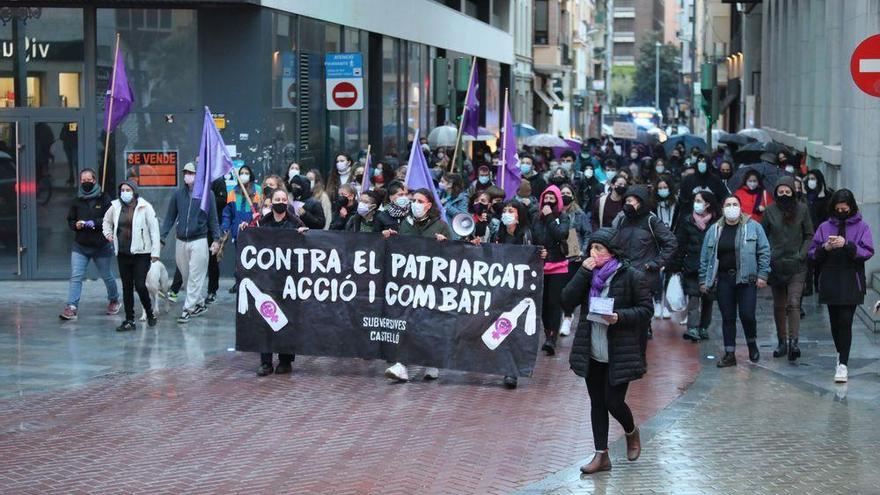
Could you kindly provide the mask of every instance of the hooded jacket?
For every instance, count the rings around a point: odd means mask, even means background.
[[[610,229],[600,229],[591,236],[590,243],[597,242],[608,247],[621,264],[608,281],[608,297],[614,299],[614,310],[618,315],[618,322],[608,327],[608,350],[609,384],[613,386],[636,380],[646,373],[646,362],[642,351],[644,330],[649,326],[653,308],[651,296],[645,277],[626,260],[621,258]],[[569,360],[572,371],[579,376],[587,378],[592,344],[592,323],[587,317],[590,300],[590,292],[593,271],[581,267],[562,291],[561,301],[563,309],[570,313],[578,306],[582,307],[577,331],[575,335]]]
[[[102,191],[94,197],[85,197],[78,195],[72,202],[67,215],[67,221],[70,229],[75,232],[74,245],[72,249],[76,250],[78,245],[89,248],[103,248],[109,244],[102,232],[102,224],[105,213],[111,206],[111,199]],[[85,227],[79,230],[76,229],[76,223],[81,220],[94,222],[94,227]],[[93,187],[98,188],[98,183]]]
[[[567,251],[567,241],[570,225],[568,215],[562,211],[562,197],[559,188],[551,185],[541,193],[539,201],[539,208],[531,224],[532,234],[532,241],[534,245],[542,246],[548,251],[544,263],[557,263],[561,261],[566,261]],[[547,193],[551,193],[556,197],[556,202],[550,215],[544,216],[542,212],[544,205],[544,199]]]
[[[656,276],[661,268],[671,264],[677,249],[677,241],[674,235],[666,225],[655,215],[649,209],[649,195],[647,189],[642,186],[635,186],[628,189],[625,196],[634,196],[639,200],[640,205],[634,217],[627,217],[622,211],[615,219],[612,226],[618,230],[614,241],[622,250],[635,267],[650,274],[654,274],[650,282],[651,289],[655,291],[659,288],[660,279]]]
[[[161,231],[161,238],[165,239],[176,222],[176,239],[183,241],[192,241],[207,238],[209,229],[214,240],[221,237],[215,200],[213,192],[209,191],[208,212],[202,211],[200,206],[201,200],[192,197],[192,192],[187,185],[183,184],[170,199],[166,217],[164,219]]]
[[[820,170],[810,170],[809,173],[816,176],[817,180],[817,188],[813,191],[806,189],[806,197],[809,207],[811,219],[813,226],[817,227],[823,222],[829,219],[830,215],[830,199],[834,192],[833,190],[827,188],[824,176]]]
[[[820,304],[835,305],[857,305],[863,303],[866,290],[865,262],[873,256],[874,250],[872,235],[869,225],[863,221],[861,214],[857,212],[844,221],[844,236],[847,242],[843,248],[826,251],[823,246],[830,235],[840,235],[841,220],[833,217],[821,224],[814,234],[808,255],[816,262],[816,267],[819,272],[818,291]]]
[[[121,183],[132,188],[135,194],[133,201],[136,201],[133,215],[130,251],[132,255],[139,254],[148,254],[152,257],[159,258],[161,249],[158,220],[151,204],[139,196],[137,185],[129,181]],[[114,250],[114,254],[118,254],[118,237],[117,233],[120,215],[124,207],[119,199],[112,201],[102,220],[102,231],[105,237],[112,236]]]
[[[806,263],[808,251],[813,234],[813,228],[807,205],[792,197],[793,215],[790,221],[786,220],[784,213],[777,202],[768,206],[762,218],[761,223],[769,242],[771,250],[771,273],[768,282],[772,285],[780,285],[787,284],[795,274],[806,271]],[[794,192],[794,179],[789,176],[782,176],[777,183],[777,191],[780,186],[787,186]]]

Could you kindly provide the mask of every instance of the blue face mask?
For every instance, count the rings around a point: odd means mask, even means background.
[[[122,191],[119,196],[121,201],[126,204],[128,204],[132,201],[133,197],[133,192],[131,191]]]
[[[698,162],[697,167],[698,172],[702,174],[707,172],[707,163],[703,161],[700,162]]]
[[[669,195],[669,189],[659,189],[658,188],[657,193],[660,198],[667,198]]]
[[[488,176],[479,176],[478,179],[480,184],[488,184],[490,180],[490,177]]]
[[[530,173],[532,169],[532,165],[530,164],[520,164],[519,167],[522,174],[528,174]]]

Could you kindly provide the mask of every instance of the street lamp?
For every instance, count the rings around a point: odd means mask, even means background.
[[[655,44],[655,108],[658,109],[660,108],[659,92],[660,70],[660,48],[662,45],[658,40]]]

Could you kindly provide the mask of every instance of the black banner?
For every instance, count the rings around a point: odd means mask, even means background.
[[[315,231],[300,234],[295,231],[255,228],[242,231],[237,239],[239,292],[237,297],[236,350],[259,352],[289,352],[308,355],[385,359],[409,364],[514,376],[531,376],[537,352],[543,266],[536,247],[507,245],[474,245],[409,236],[394,236],[386,240],[379,234]]]

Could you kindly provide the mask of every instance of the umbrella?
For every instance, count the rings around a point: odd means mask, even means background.
[[[688,151],[693,147],[698,147],[701,151],[706,152],[707,146],[706,140],[699,136],[691,134],[684,134],[680,135],[675,135],[668,138],[663,144],[664,149],[667,154],[668,155],[677,144],[680,143],[684,146],[686,151]]]
[[[764,162],[755,163],[744,165],[737,169],[733,176],[728,182],[730,189],[734,191],[740,188],[744,182],[744,177],[746,173],[753,170],[761,174],[764,186],[766,191],[771,192],[775,189],[776,184],[779,178],[782,174],[777,166]]]
[[[562,154],[567,150],[572,150],[575,154],[580,153],[582,146],[582,140],[575,138],[564,138],[566,145],[562,147],[554,147],[554,156],[560,158]]]
[[[739,131],[737,134],[742,135],[747,137],[751,137],[761,142],[769,142],[772,140],[768,132],[762,129],[754,128],[747,128]]]
[[[657,127],[647,130],[647,134],[656,138],[657,142],[664,143],[668,138],[668,133]]]
[[[524,138],[536,135],[538,132],[534,127],[528,124],[522,123],[517,123],[513,124],[515,137],[520,138]]]
[[[718,139],[717,142],[723,143],[728,145],[732,145],[737,147],[746,145],[757,140],[755,138],[739,134],[730,134],[726,133]],[[713,132],[713,141],[715,141],[714,136],[714,129]]]
[[[557,136],[549,134],[539,134],[526,138],[524,144],[533,147],[547,147],[551,148],[558,147],[564,147],[568,146],[565,140]]]
[[[789,152],[788,148],[783,145],[770,141],[772,142],[752,142],[745,145],[736,150],[733,154],[734,160],[739,163],[754,163],[762,161],[767,161],[762,158],[762,154],[769,153],[775,157],[779,152]]]
[[[457,127],[450,125],[446,125],[438,127],[431,130],[427,138],[429,146],[433,148],[443,146],[455,146],[455,142],[457,134]]]
[[[462,136],[462,141],[488,141],[497,139],[496,135],[487,129],[483,127],[478,127],[478,134],[476,138],[470,135],[466,134]]]

